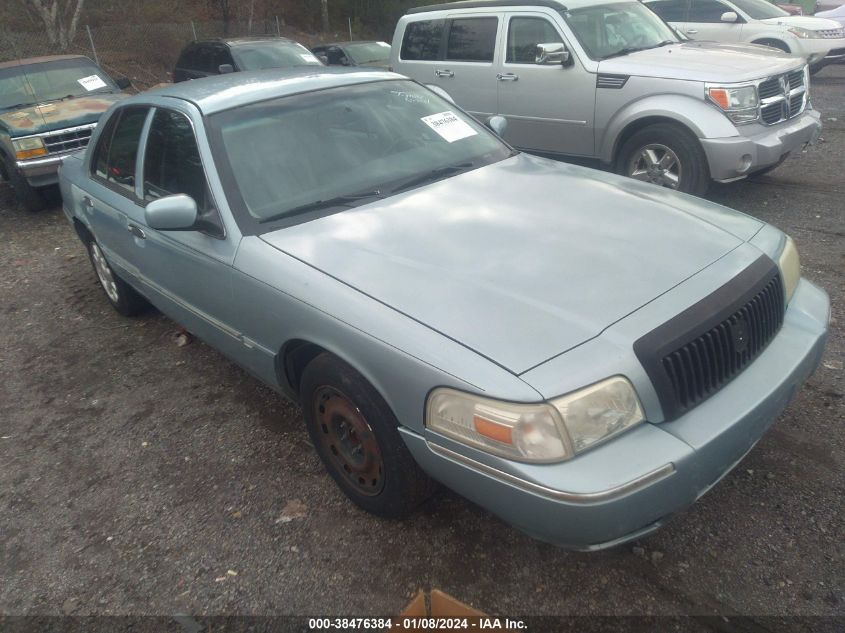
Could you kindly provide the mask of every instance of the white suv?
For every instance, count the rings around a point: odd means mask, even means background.
[[[662,18],[691,39],[715,41],[723,43],[750,43],[767,45],[806,59],[812,73],[827,63],[845,58],[845,28],[833,20],[809,16],[794,16],[765,0],[645,0],[645,4]]]

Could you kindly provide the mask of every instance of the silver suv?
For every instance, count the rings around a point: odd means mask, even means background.
[[[597,159],[618,173],[697,195],[704,194],[711,180],[726,182],[767,171],[779,165],[789,153],[815,140],[821,129],[819,113],[811,107],[806,62],[760,45],[726,45],[686,40],[642,4],[634,0],[473,0],[412,9],[396,24],[391,59],[394,70],[424,83],[441,87],[465,110],[482,120],[498,114],[508,118],[506,138],[513,146],[536,153]]]

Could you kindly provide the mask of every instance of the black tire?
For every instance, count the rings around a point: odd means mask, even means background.
[[[361,508],[373,514],[388,518],[400,518],[409,514],[433,493],[435,485],[415,462],[398,431],[398,421],[382,397],[359,372],[343,361],[328,353],[322,353],[310,362],[303,373],[300,390],[301,401],[307,429],[317,452],[329,473],[344,493]],[[346,429],[346,437],[342,437],[342,429]]]
[[[111,267],[95,240],[91,239],[86,244],[91,263],[100,285],[109,302],[116,311],[122,315],[129,317],[142,313],[149,305],[146,299],[120,278]]]
[[[787,53],[791,53],[789,46],[784,42],[780,40],[772,39],[762,39],[751,43],[766,46],[780,50]]]
[[[655,173],[651,175],[644,174],[641,179],[697,196],[701,196],[705,194],[710,184],[710,174],[706,156],[697,138],[682,125],[670,123],[657,123],[645,127],[635,132],[629,137],[618,151],[615,163],[615,173],[637,178],[634,174],[643,170],[637,167],[644,162],[640,157],[651,147],[660,152],[662,147],[673,152],[678,160],[673,164],[672,169],[677,165],[677,173],[671,171],[665,174]],[[670,177],[677,179],[677,186],[669,186]]]
[[[12,165],[6,164],[4,169],[14,190],[16,198],[21,205],[29,212],[37,212],[42,210],[46,207],[47,201],[42,191],[38,188],[31,186],[24,176]]]

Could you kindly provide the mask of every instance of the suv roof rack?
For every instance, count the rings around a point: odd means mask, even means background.
[[[413,14],[445,10],[468,8],[483,8],[507,6],[539,6],[548,7],[560,11],[567,10],[562,1],[554,0],[462,0],[460,1],[412,8],[407,11],[407,14]]]

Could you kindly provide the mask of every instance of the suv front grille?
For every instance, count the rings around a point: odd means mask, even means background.
[[[769,258],[763,257],[736,278],[705,299],[637,341],[633,347],[655,387],[667,420],[675,419],[717,392],[745,369],[763,350],[779,330],[783,322],[785,307],[782,283],[777,269]],[[732,295],[735,299],[723,310],[707,316],[714,306],[724,305],[724,300]],[[760,270],[767,271],[761,277]]]
[[[806,105],[806,90],[804,70],[803,69],[769,78],[759,83],[758,92],[761,104],[760,114],[762,122],[768,125],[772,125],[799,115],[804,109]]]
[[[828,39],[834,39],[841,38],[845,37],[845,27],[841,27],[843,28],[821,30],[817,31],[821,38]]]
[[[96,124],[48,133],[42,136],[46,148],[49,154],[56,154],[74,151],[85,148],[89,141]]]

